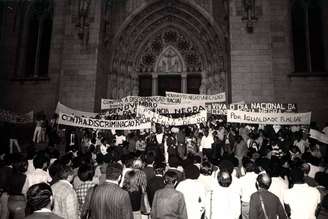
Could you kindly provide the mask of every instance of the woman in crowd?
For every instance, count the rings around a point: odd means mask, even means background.
[[[125,174],[125,177],[123,185],[123,189],[127,191],[129,194],[130,199],[134,217],[134,219],[141,219],[141,211],[140,213],[141,204],[142,192],[142,188],[139,184],[137,178],[137,174],[135,170],[131,170]]]

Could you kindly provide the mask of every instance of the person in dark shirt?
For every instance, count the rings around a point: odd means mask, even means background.
[[[148,197],[150,206],[151,204],[152,206],[153,198],[154,196],[156,191],[165,187],[163,176],[163,175],[165,168],[165,164],[163,163],[156,163],[155,165],[154,163],[154,168],[155,176],[153,177],[148,181],[146,190]]]
[[[258,191],[252,194],[251,196],[250,203],[249,218],[254,219],[274,219],[278,218],[279,215],[279,219],[287,219],[287,215],[278,197],[272,193],[268,191],[269,188],[271,184],[271,178],[268,174],[264,173],[262,173],[257,177],[256,186],[258,190]]]
[[[123,189],[127,191],[129,195],[133,212],[134,216],[135,219],[136,217],[136,215],[140,215],[141,218],[140,208],[141,206],[141,201],[142,191],[141,186],[138,185],[136,171],[132,170],[125,174],[125,178],[123,184]]]
[[[27,188],[23,186],[26,185],[26,176],[24,173],[26,172],[28,165],[27,159],[22,155],[20,154],[14,154],[13,157],[13,170],[11,175],[8,179],[7,185],[9,198],[8,197],[8,202],[9,218],[22,219],[25,217],[25,211],[26,203],[24,194],[26,193],[27,189]]]

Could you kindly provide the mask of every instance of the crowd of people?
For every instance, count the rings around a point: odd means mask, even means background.
[[[19,151],[12,147],[9,152],[1,154],[0,169],[0,219],[34,219],[47,218],[84,219],[88,218],[97,219],[139,219],[143,218],[160,219],[169,218],[194,219],[249,219],[287,218],[298,219],[328,218],[328,192],[327,145],[310,138],[305,127],[295,126],[230,124],[219,118],[210,117],[206,123],[176,127],[169,127],[156,124],[149,130],[126,131],[120,130],[97,130],[58,126],[54,116],[44,136],[43,125],[39,122],[33,137],[33,142],[47,141],[48,147],[39,151],[35,144]],[[323,130],[328,136],[328,125]],[[61,144],[65,145],[65,150],[59,149]]]

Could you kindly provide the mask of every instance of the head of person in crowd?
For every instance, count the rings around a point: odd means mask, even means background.
[[[301,166],[302,171],[303,169],[304,175],[304,176],[308,176],[309,173],[311,168],[309,164],[307,163],[303,163]]]
[[[255,172],[256,170],[256,166],[254,162],[250,159],[246,157],[245,156],[242,160],[243,167],[244,167],[246,172]]]
[[[64,163],[59,163],[59,165],[57,167],[57,173],[54,174],[58,177],[59,180],[67,180],[68,182],[72,182],[73,178],[74,178],[74,174],[72,168],[69,166],[62,164]]]
[[[84,164],[80,166],[78,170],[78,176],[80,180],[84,182],[88,181],[92,181],[93,178],[95,174],[95,171],[94,166],[86,164]]]
[[[179,166],[180,162],[179,163],[179,158],[175,156],[170,156],[172,157],[169,157],[168,161],[169,167],[176,168]]]
[[[165,185],[175,186],[177,184],[178,180],[178,176],[176,172],[168,170],[164,175],[164,181]]]
[[[232,178],[231,174],[227,171],[225,170],[221,170],[218,174],[217,178],[218,182],[221,187],[228,187],[230,186],[232,182]]]
[[[38,153],[33,159],[33,165],[35,168],[36,169],[40,169],[45,170],[47,169],[50,162],[50,159],[43,153]]]
[[[204,129],[204,136],[208,137],[209,135],[209,129],[210,128],[206,127]]]
[[[139,170],[143,169],[144,165],[142,160],[138,158],[139,159],[135,159],[133,162],[133,169],[139,169]]]
[[[225,160],[221,160],[219,165],[220,171],[227,172],[230,174],[232,174],[234,167],[234,166],[233,162],[227,159],[223,159]]]
[[[106,179],[112,181],[120,182],[121,178],[122,178],[122,174],[123,168],[121,164],[117,163],[112,163],[108,165],[106,169]]]
[[[154,163],[154,171],[155,175],[163,176],[166,166],[165,163],[157,162],[158,163]]]
[[[270,176],[266,173],[263,173],[259,174],[256,180],[256,187],[259,191],[261,189],[265,190],[268,190],[270,187],[272,181]]]
[[[12,163],[13,171],[17,172],[18,173],[25,173],[27,171],[28,165],[28,161],[22,154],[18,153],[11,155]]]
[[[304,173],[302,169],[297,167],[293,167],[295,168],[292,168],[290,173],[291,181],[292,184],[303,184],[305,183],[304,178]]]
[[[153,165],[155,161],[155,152],[151,150],[152,151],[148,151],[146,154],[145,160],[146,166]]]
[[[28,189],[26,197],[27,201],[27,205],[30,210],[34,212],[34,211],[38,211],[44,208],[51,210],[53,209],[53,196],[51,188],[48,184],[44,183],[40,183],[32,186]]]
[[[139,187],[137,179],[137,175],[136,171],[132,170],[130,171],[129,171],[125,174],[123,182],[123,189],[124,189],[130,192],[138,191],[139,189]]]
[[[184,168],[185,177],[186,179],[190,179],[194,180],[199,178],[198,177],[200,176],[200,171],[198,167],[194,165],[190,165]]]
[[[200,174],[207,176],[210,176],[212,174],[213,170],[213,165],[209,162],[206,161],[202,163],[200,167]]]

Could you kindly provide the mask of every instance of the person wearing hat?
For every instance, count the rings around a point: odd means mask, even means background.
[[[27,217],[25,218],[28,219],[45,219],[43,218],[52,219],[63,219],[63,218],[56,215],[56,214],[52,213],[53,205],[53,197],[51,188],[48,184],[44,183],[40,183],[34,185],[30,187],[27,193],[27,206],[33,213]]]

